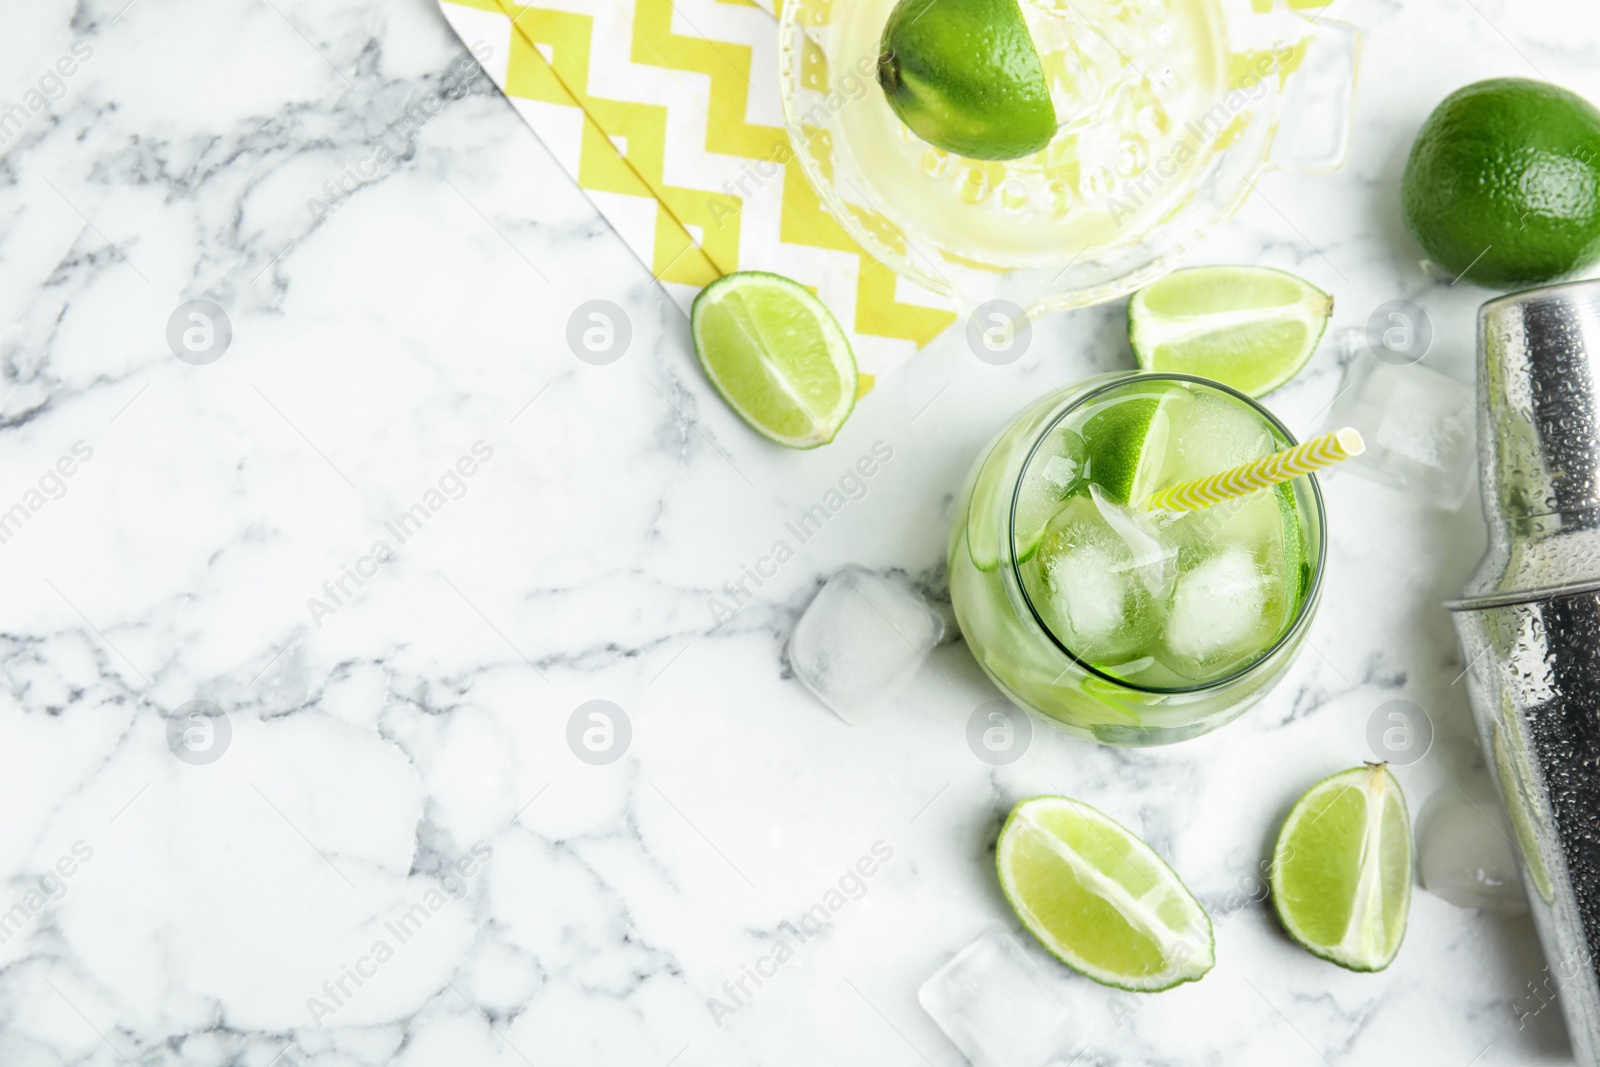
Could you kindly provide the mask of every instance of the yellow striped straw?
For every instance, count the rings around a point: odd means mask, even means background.
[[[1208,507],[1279,484],[1361,454],[1365,447],[1360,432],[1347,427],[1323,435],[1241,466],[1196,480],[1180,483],[1151,495],[1145,505],[1147,511],[1186,512]]]

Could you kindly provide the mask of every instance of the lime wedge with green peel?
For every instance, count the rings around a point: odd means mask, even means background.
[[[1017,0],[901,0],[890,13],[882,35],[877,78],[893,111],[914,133],[928,143],[958,155],[980,160],[1008,160],[1030,155],[1043,149],[1055,134],[1057,122],[1042,64]]]
[[[708,285],[696,298],[691,309],[691,329],[697,356],[711,383],[740,417],[767,438],[791,448],[808,449],[830,442],[853,409],[858,390],[857,367],[848,339],[824,304],[800,284],[776,274],[749,271],[729,274]]]
[[[1169,438],[1169,392],[1160,396],[1133,398],[1114,405],[1090,417],[1082,427],[1091,478],[1113,504],[1126,505],[1142,501],[1156,488]]]
[[[1172,273],[1135,294],[1128,304],[1129,339],[1142,370],[1187,373],[1214,379],[1256,398],[1290,381],[1315,352],[1332,313],[1333,297],[1293,274],[1265,267],[1192,267]]]
[[[1202,977],[1214,964],[1214,942],[1210,918],[1172,869],[1141,839],[1091,807],[1065,797],[1045,796],[1022,801],[1011,811],[997,843],[997,867],[1002,890],[1026,928],[1059,960],[1095,981],[1126,990],[1154,992]]]
[[[1293,806],[1278,836],[1270,881],[1276,910],[1287,934],[1313,954],[1355,971],[1378,971],[1388,966],[1399,949],[1405,930],[1411,890],[1411,832],[1408,812],[1399,784],[1384,764],[1370,764],[1326,778],[1310,788]]]

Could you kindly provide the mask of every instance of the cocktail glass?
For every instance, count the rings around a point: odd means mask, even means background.
[[[1296,443],[1286,428],[1257,402],[1221,384],[1193,376],[1125,372],[1093,377],[1062,393],[1046,396],[1022,411],[978,457],[959,495],[949,543],[949,581],[956,614],[969,648],[986,673],[1010,699],[1075,734],[1108,744],[1142,746],[1177,742],[1205,733],[1235,718],[1262,697],[1285,674],[1303,642],[1320,598],[1326,531],[1321,491],[1313,475],[1286,482],[1300,533],[1300,575],[1288,613],[1272,637],[1224,666],[1222,673],[1189,682],[1150,671],[1106,668],[1070,647],[1041,605],[1036,582],[1025,575],[1033,545],[1017,522],[1024,489],[1049,453],[1047,443],[1091,406],[1115,399],[1137,386],[1141,392],[1159,393],[1166,385],[1197,393],[1255,420],[1273,452]],[[1191,456],[1204,457],[1210,445],[1204,433],[1190,432],[1180,443],[1176,431],[1168,447],[1186,449]],[[1237,460],[1218,453],[1217,470],[1233,467]],[[1160,684],[1129,681],[1128,677],[1161,679]]]
[[[1348,146],[1359,37],[1352,27],[1320,16],[1321,9],[1293,0],[1294,12],[1269,0],[1021,0],[1051,81],[1060,130],[1045,151],[1003,164],[960,159],[920,142],[892,113],[876,80],[881,30],[897,0],[785,0],[780,29],[780,90],[794,152],[822,205],[848,235],[910,283],[950,300],[964,316],[1000,300],[1013,316],[1090,305],[1127,294],[1172,270],[1212,229],[1241,206],[1264,169],[1327,171],[1342,166]]]

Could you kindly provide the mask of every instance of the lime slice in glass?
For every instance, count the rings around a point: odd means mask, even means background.
[[[1091,416],[1082,427],[1090,480],[1099,486],[1108,500],[1119,505],[1138,504],[1156,488],[1167,448],[1170,423],[1168,412],[1174,392],[1169,391],[1158,396],[1138,397],[1121,401]]]
[[[1097,982],[1128,990],[1152,992],[1201,978],[1214,964],[1214,941],[1209,917],[1172,869],[1146,843],[1095,809],[1065,797],[1043,796],[1019,802],[1005,823],[997,843],[997,866],[1002,889],[1025,927],[1059,960]]]
[[[739,416],[760,433],[779,444],[804,450],[830,442],[853,409],[858,389],[857,367],[848,339],[828,309],[808,289],[778,274],[749,271],[729,274],[708,285],[696,298],[691,309],[691,329],[696,352],[711,383]]]
[[[1408,812],[1399,784],[1384,764],[1370,764],[1331,776],[1315,784],[1295,803],[1278,835],[1270,880],[1276,911],[1288,935],[1313,954],[1355,971],[1380,971],[1395,958],[1405,931],[1411,888],[1411,832]]]
[[[1333,297],[1288,272],[1262,267],[1217,266],[1180,269],[1135,294],[1128,304],[1129,339],[1142,370],[1189,373],[1216,380],[1256,398],[1288,382],[1307,362],[1316,349],[1332,313]]]

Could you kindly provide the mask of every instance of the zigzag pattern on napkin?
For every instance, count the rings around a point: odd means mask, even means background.
[[[687,124],[665,106],[595,94],[597,20],[614,13],[632,26],[627,52],[635,83],[641,68],[662,70],[664,78],[697,77],[688,89],[704,104],[704,153],[752,161],[784,160],[775,223],[776,249],[759,247],[761,261],[746,266],[793,274],[807,285],[818,281],[783,261],[783,247],[819,250],[853,285],[853,317],[836,304],[834,310],[858,333],[923,346],[955,319],[952,311],[898,300],[896,275],[857,246],[822,207],[789,147],[785,128],[748,122],[754,52],[747,44],[673,32],[673,0],[632,0],[631,18],[625,8],[629,0],[593,0],[613,7],[595,14],[515,4],[505,0],[447,0],[452,5],[505,15],[512,23],[503,89],[509,97],[580,109],[583,117],[575,177],[584,190],[656,200],[653,248],[646,261],[657,279],[697,289],[723,274],[741,269],[741,238],[748,198],[723,190],[668,180],[669,128],[681,141]],[[682,160],[673,160],[672,173],[680,175],[692,168]],[[750,0],[717,0],[733,6],[756,7]],[[592,0],[567,0],[579,8]]]

